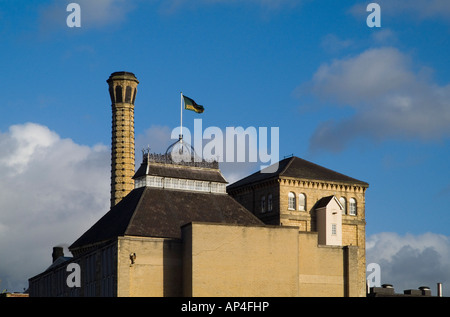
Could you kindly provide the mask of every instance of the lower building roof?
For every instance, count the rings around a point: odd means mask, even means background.
[[[264,225],[259,219],[237,202],[230,196],[226,194],[217,194],[155,188],[149,187],[141,187],[133,190],[99,220],[69,247],[70,251],[122,236],[132,236],[174,238],[181,238],[181,226],[191,222],[203,222],[224,223],[244,225]]]

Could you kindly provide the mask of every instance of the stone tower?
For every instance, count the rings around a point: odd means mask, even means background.
[[[134,117],[134,104],[137,91],[137,86],[139,82],[133,73],[127,72],[113,72],[107,81],[112,104],[112,133],[111,156],[111,208],[115,205],[132,190],[134,189],[134,182],[132,178],[135,172]]]

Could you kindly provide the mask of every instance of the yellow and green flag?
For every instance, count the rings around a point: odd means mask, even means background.
[[[184,105],[185,103],[185,109],[194,111],[197,113],[202,113],[204,112],[204,108],[202,105],[198,105],[194,100],[188,97],[183,95]]]

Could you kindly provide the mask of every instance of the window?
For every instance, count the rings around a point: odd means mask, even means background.
[[[343,208],[342,213],[344,216],[347,212],[346,209],[347,209],[346,205],[347,205],[346,199],[345,197],[341,197],[339,200]]]
[[[137,188],[145,186],[145,184],[143,184],[142,178],[138,178],[140,179],[136,179],[135,182],[135,188]]]
[[[134,88],[134,92],[132,100],[132,104],[136,103],[135,102],[136,92],[136,88]]]
[[[224,184],[219,183],[218,186],[218,192],[221,193],[226,193],[226,185]]]
[[[116,103],[121,103],[123,102],[122,93],[122,88],[119,84],[115,89],[116,93]]]
[[[268,196],[267,209],[269,212],[272,211],[273,205],[272,200],[272,196],[270,193]]]
[[[266,212],[266,205],[265,196],[262,196],[261,199],[261,211],[262,213]]]
[[[132,88],[129,86],[126,87],[125,101],[126,103],[130,103],[132,99]]]
[[[356,200],[353,198],[351,198],[349,202],[349,214],[352,215],[356,215],[357,213],[357,207]]]
[[[332,224],[331,233],[332,235],[336,235],[337,229],[336,228],[336,224]]]
[[[147,186],[156,187],[163,187],[163,179],[161,177],[147,176],[147,181],[146,179],[147,185]]]
[[[296,202],[296,198],[294,193],[293,192],[289,192],[288,197],[288,209],[293,210],[295,210]]]
[[[299,210],[301,211],[305,211],[306,209],[306,195],[302,193],[300,194],[299,195]]]
[[[172,178],[165,178],[164,181],[164,187],[167,188],[174,188],[172,181]]]

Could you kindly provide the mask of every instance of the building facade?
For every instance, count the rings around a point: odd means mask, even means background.
[[[131,123],[131,104],[134,108],[137,80],[132,73],[121,72],[112,74],[108,82],[113,103],[111,197],[111,209],[68,247],[73,256],[67,257],[55,248],[51,265],[43,272],[29,279],[29,296],[115,296],[120,297],[143,296],[284,296],[288,297],[307,296],[365,296],[364,207],[364,192],[368,185],[328,170],[322,176],[323,168],[309,169],[309,173],[317,173],[315,178],[300,177],[297,172],[306,161],[296,158],[281,161],[278,170],[270,176],[257,173],[227,187],[227,183],[216,162],[174,161],[170,153],[162,154],[143,153],[142,163],[133,175],[129,172],[134,151],[134,132]],[[120,91],[128,108],[126,118],[114,114]],[[330,175],[341,175],[339,180]],[[74,278],[80,283],[72,283]]]
[[[337,245],[358,247],[359,283],[359,288],[363,294],[365,286],[365,193],[369,185],[368,183],[355,179],[294,156],[282,160],[278,163],[279,169],[274,173],[265,173],[257,172],[227,187],[227,192],[245,207],[266,224],[285,226],[297,226],[301,232],[318,232],[320,237],[320,245],[337,243],[325,242],[326,232],[334,232],[332,237],[339,237],[340,241]],[[339,219],[324,226],[324,217],[321,217],[323,206],[321,205],[326,198],[334,197],[335,202],[339,205],[340,211]]]

